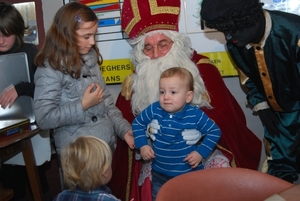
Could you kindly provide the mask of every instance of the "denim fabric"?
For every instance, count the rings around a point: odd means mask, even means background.
[[[152,195],[153,201],[154,201],[156,200],[156,196],[158,192],[162,185],[168,181],[169,180],[173,178],[173,177],[165,175],[166,174],[159,173],[155,171],[152,170]]]

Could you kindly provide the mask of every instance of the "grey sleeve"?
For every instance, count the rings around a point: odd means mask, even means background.
[[[34,105],[34,110],[36,121],[38,125],[41,129],[48,129],[57,128],[63,126],[72,125],[82,123],[84,123],[85,117],[84,112],[82,108],[81,99],[73,101],[71,101],[67,104],[60,104],[63,87],[62,81],[64,76],[60,71],[56,71],[49,67],[43,68],[39,67],[35,74],[35,82]]]

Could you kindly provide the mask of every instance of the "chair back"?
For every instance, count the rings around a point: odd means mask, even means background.
[[[262,201],[270,196],[290,187],[294,185],[293,184],[273,176],[258,171],[241,168],[212,168],[188,173],[175,177],[164,184],[159,191],[156,198],[156,201],[184,201],[182,200],[191,201]]]

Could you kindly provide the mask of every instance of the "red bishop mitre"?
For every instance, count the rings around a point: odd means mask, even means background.
[[[123,29],[128,36],[132,39],[137,37],[144,33],[147,33],[154,30],[169,30],[178,31],[178,26],[180,10],[180,0],[124,0],[122,9],[121,24]]]

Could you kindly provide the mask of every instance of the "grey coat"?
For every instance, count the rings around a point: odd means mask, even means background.
[[[112,97],[104,81],[97,62],[98,60],[95,50],[91,49],[89,53],[83,56],[85,63],[82,67],[82,76],[78,79],[74,79],[69,75],[53,69],[49,66],[48,62],[44,62],[46,67],[38,67],[35,74],[34,112],[37,124],[42,129],[54,129],[54,138],[57,151],[60,154],[62,148],[79,136],[86,135],[94,135],[106,141],[114,152],[116,145],[116,139],[117,135],[123,140],[125,133],[131,129],[131,125],[123,118],[122,114],[115,105]],[[102,102],[84,111],[82,107],[82,97],[87,87],[93,83],[98,83],[104,91],[104,96]]]

